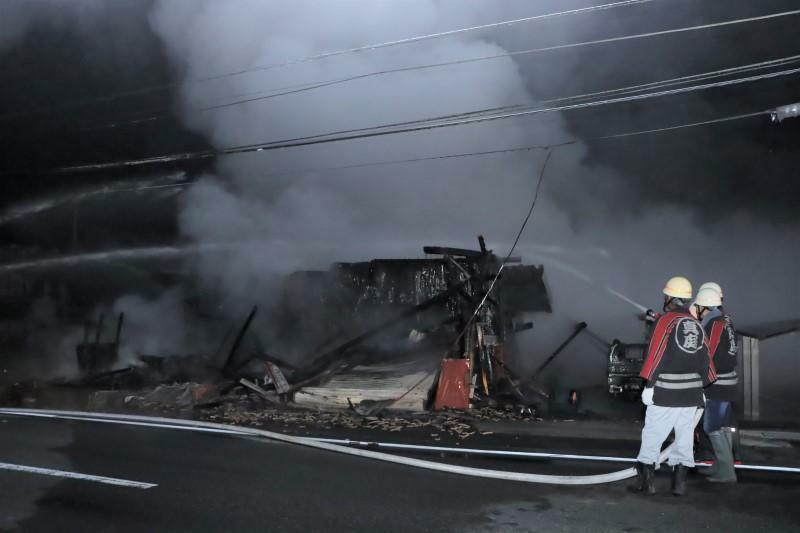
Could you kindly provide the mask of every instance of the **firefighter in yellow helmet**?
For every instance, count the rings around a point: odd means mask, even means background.
[[[703,407],[703,387],[715,379],[714,369],[710,364],[702,324],[689,312],[692,301],[692,286],[688,279],[681,277],[672,277],[666,284],[663,290],[664,297],[663,314],[657,318],[643,367],[640,376],[646,380],[641,399],[647,407],[640,449],[637,459],[637,482],[629,488],[634,491],[650,495],[655,494],[654,477],[663,442],[674,429],[675,442],[667,462],[672,468],[672,492],[676,495],[684,495],[688,469],[694,467],[694,428],[697,409]]]

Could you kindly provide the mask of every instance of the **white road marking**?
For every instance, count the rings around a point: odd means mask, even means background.
[[[5,470],[45,475],[64,478],[81,480],[107,484],[118,486],[141,489],[146,490],[158,486],[157,484],[100,476],[79,473],[52,469],[6,463],[0,463],[0,469]]]

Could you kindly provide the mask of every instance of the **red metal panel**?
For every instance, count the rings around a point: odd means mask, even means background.
[[[445,408],[460,409],[469,409],[469,394],[470,378],[469,361],[466,359],[444,359],[442,364],[434,407],[435,410],[440,410]]]

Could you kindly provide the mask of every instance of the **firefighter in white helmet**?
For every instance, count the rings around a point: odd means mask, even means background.
[[[701,285],[698,290],[698,296],[705,289],[710,289],[718,294],[721,302],[725,298],[721,287],[718,283],[714,282],[706,282]]]
[[[723,298],[721,289],[717,283],[706,283],[698,292],[693,305],[706,333],[708,350],[717,374],[717,380],[705,390],[706,401],[703,427],[711,442],[715,458],[713,466],[707,470],[710,482],[735,483],[737,479],[735,471],[733,451],[732,404],[737,396],[738,377],[736,369],[737,363],[737,347],[736,334],[730,317],[725,314],[722,308]]]
[[[642,400],[647,406],[640,450],[637,459],[637,483],[629,488],[637,492],[651,495],[655,493],[654,477],[662,445],[671,432],[675,431],[675,442],[667,462],[672,468],[672,492],[676,495],[684,495],[687,470],[694,467],[694,422],[697,409],[703,407],[703,386],[715,380],[714,369],[709,360],[703,327],[690,313],[692,294],[692,285],[685,277],[672,277],[663,289],[664,298],[663,313],[656,321],[643,367],[640,376],[645,379],[645,387],[642,394]]]

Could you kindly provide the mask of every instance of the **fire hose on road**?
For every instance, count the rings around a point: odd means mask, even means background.
[[[532,483],[566,485],[588,485],[608,483],[627,479],[636,475],[636,471],[633,467],[609,473],[593,475],[553,475],[535,474],[459,466],[451,464],[399,456],[377,451],[352,448],[338,443],[353,444],[357,441],[345,441],[327,442],[323,439],[291,436],[280,433],[252,428],[197,421],[133,415],[122,415],[87,412],[28,409],[0,409],[0,415],[6,415],[61,419],[174,429],[181,429],[244,436],[253,436],[354,456],[430,470],[482,478]],[[526,454],[532,457],[538,456],[552,458],[614,461],[625,462],[632,460],[627,458],[580,456],[564,454],[525,452],[503,452]],[[665,460],[672,446],[672,444],[662,452],[660,459]],[[702,409],[698,409],[695,419],[696,424],[702,415]],[[459,453],[470,453],[465,450],[458,450]]]

